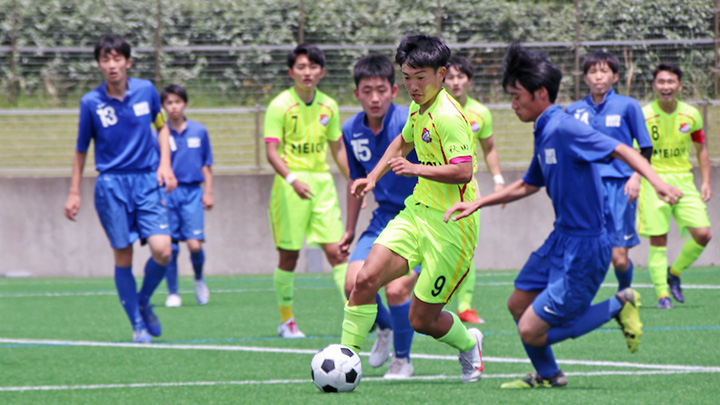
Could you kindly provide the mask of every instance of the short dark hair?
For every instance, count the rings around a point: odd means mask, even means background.
[[[111,53],[113,50],[122,55],[129,60],[131,56],[131,47],[127,41],[121,36],[114,34],[108,34],[100,38],[95,44],[94,53],[95,60],[98,61],[103,53]]]
[[[597,51],[586,55],[586,56],[583,62],[583,71],[586,76],[591,67],[597,64],[604,63],[608,65],[614,74],[618,74],[619,70],[619,61],[614,55],[607,52],[601,51]]]
[[[653,77],[653,81],[656,77],[660,71],[668,71],[677,75],[680,82],[682,80],[683,72],[681,68],[677,65],[671,62],[662,62],[652,71]]]
[[[539,51],[532,51],[525,49],[517,43],[514,43],[509,46],[504,59],[504,72],[502,84],[504,88],[507,92],[508,86],[516,87],[516,83],[519,83],[532,94],[540,88],[545,87],[548,92],[550,102],[554,103],[557,97],[562,77],[562,73],[549,59],[545,54]]]
[[[474,69],[468,59],[460,56],[455,55],[450,57],[448,63],[448,67],[453,67],[466,75],[468,79],[472,79],[474,74]]]
[[[179,85],[175,84],[171,84],[162,89],[160,96],[161,98],[161,102],[164,103],[167,98],[170,94],[174,94],[180,97],[186,103],[188,102],[188,98],[187,93],[185,88]]]
[[[388,56],[376,54],[371,54],[362,58],[355,63],[353,71],[354,80],[357,88],[362,79],[373,78],[377,77],[387,80],[391,86],[395,84],[395,69],[392,61]]]
[[[397,64],[401,66],[406,63],[411,67],[416,69],[429,67],[436,71],[441,67],[446,67],[451,53],[449,47],[437,37],[424,35],[410,35],[403,38],[397,49],[395,60]]]
[[[313,44],[308,43],[304,43],[297,46],[292,50],[288,53],[287,60],[288,67],[292,69],[299,55],[307,55],[309,60],[314,63],[319,65],[324,68],[325,64],[325,56],[321,49],[317,46]]]

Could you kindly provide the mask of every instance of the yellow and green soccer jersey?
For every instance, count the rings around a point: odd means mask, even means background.
[[[402,132],[403,140],[408,143],[413,143],[420,164],[436,166],[461,163],[467,161],[475,161],[473,150],[473,139],[469,123],[461,106],[443,89],[437,96],[435,101],[422,115],[419,110],[420,106],[413,101],[410,106],[408,120]],[[470,201],[475,200],[475,188],[472,181],[466,184],[448,184],[430,180],[420,177],[412,195],[415,202],[420,203],[432,208],[444,211],[451,207],[455,202]]]
[[[340,128],[338,106],[334,100],[317,89],[311,105],[306,105],[298,96],[293,87],[284,91],[272,100],[267,109],[264,124],[264,134],[265,142],[279,142],[281,155],[290,170],[294,171],[327,172],[329,168],[326,162],[327,150],[327,141],[338,141],[342,135]]]
[[[492,126],[492,116],[488,108],[476,100],[468,97],[464,109],[467,118],[470,124],[470,128],[473,135],[473,155],[477,157],[477,143],[482,139],[486,139],[493,135]],[[473,166],[474,172],[478,171],[478,160],[477,158]]]
[[[678,100],[676,110],[671,114],[662,111],[657,100],[647,105],[643,109],[647,127],[653,143],[653,153],[651,164],[655,171],[663,173],[673,172],[677,173],[690,171],[692,167],[690,160],[690,152],[693,147],[692,142],[705,143],[705,137],[702,130],[703,126],[703,121],[698,109]]]

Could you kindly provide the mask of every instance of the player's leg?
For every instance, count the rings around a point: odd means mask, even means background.
[[[302,338],[306,336],[300,331],[295,322],[293,313],[294,295],[294,273],[299,255],[299,250],[286,250],[278,248],[279,258],[278,266],[275,270],[273,278],[275,291],[281,318],[278,328],[278,334],[283,337],[288,338]]]
[[[205,259],[204,250],[202,246],[202,241],[197,239],[188,239],[187,244],[190,251],[190,255],[194,273],[194,285],[196,300],[200,306],[208,303],[210,294],[204,279],[203,274]]]
[[[407,378],[412,376],[414,371],[410,358],[410,353],[414,332],[409,320],[409,315],[411,304],[412,291],[416,283],[420,269],[419,264],[409,275],[400,277],[388,283],[385,288],[386,295],[392,320],[394,354],[388,371],[383,377],[390,379]]]
[[[634,272],[634,264],[630,259],[628,255],[628,247],[614,247],[612,251],[612,263],[616,277],[618,281],[618,291],[621,291],[631,286]]]
[[[667,238],[667,234],[650,236],[650,241],[648,261],[648,266],[649,274],[655,290],[658,301],[657,309],[670,309],[674,307],[669,297],[670,296],[667,281],[667,275],[668,261],[666,252]]]
[[[199,305],[205,305],[209,300],[209,293],[203,277],[203,273],[205,261],[205,254],[202,244],[204,240],[204,216],[205,210],[202,202],[203,190],[198,184],[191,186],[184,186],[185,195],[182,201],[179,212],[182,219],[182,227],[181,229],[182,239],[187,241],[187,245],[190,252],[190,257],[194,275],[194,285],[196,300]]]
[[[181,307],[181,299],[179,294],[178,279],[177,260],[179,253],[179,245],[177,242],[173,242],[171,248],[172,251],[170,260],[166,268],[166,283],[168,287],[169,293],[165,303],[166,307]]]
[[[138,302],[141,315],[151,335],[156,336],[160,336],[161,332],[161,326],[159,320],[153,311],[150,299],[165,275],[167,270],[166,268],[171,256],[171,237],[168,235],[153,235],[146,238],[147,242],[150,247],[151,256],[146,263],[145,268],[145,272],[142,285],[138,295]]]
[[[669,294],[667,283],[667,270],[668,262],[666,253],[667,235],[669,231],[672,208],[658,197],[650,184],[643,178],[638,199],[638,215],[637,228],[639,234],[650,239],[648,258],[648,266],[649,274],[657,296],[659,309],[669,309],[673,307]],[[661,178],[674,186],[675,182],[665,174],[660,174]]]
[[[628,256],[628,249],[639,244],[639,238],[635,229],[635,215],[637,202],[628,203],[628,197],[624,191],[628,178],[603,178],[602,182],[605,202],[604,209],[606,232],[613,246],[612,255],[612,263],[618,283],[618,292],[631,286],[634,267]]]
[[[345,286],[348,264],[347,258],[340,250],[339,243],[327,243],[321,245],[326,257],[332,268],[332,273],[333,281],[345,302]]]
[[[145,324],[139,312],[137,287],[135,278],[132,272],[132,263],[133,249],[132,245],[122,249],[113,249],[115,264],[114,280],[120,301],[133,328],[133,341],[139,343],[147,343],[152,341]]]

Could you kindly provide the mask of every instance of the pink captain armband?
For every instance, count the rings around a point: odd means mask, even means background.
[[[280,142],[278,138],[265,138],[265,142],[268,143],[278,143]]]
[[[454,158],[449,161],[450,164],[457,164],[465,162],[472,162],[472,156],[468,155],[469,156],[463,156]]]

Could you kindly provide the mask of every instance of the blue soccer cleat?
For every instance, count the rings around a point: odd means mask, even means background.
[[[147,330],[151,335],[156,337],[161,335],[162,330],[160,322],[158,318],[155,314],[152,309],[152,305],[148,303],[146,306],[140,306],[139,309],[142,318],[147,328]]]
[[[681,286],[680,277],[674,275],[670,273],[670,268],[668,268],[667,281],[670,288],[670,291],[675,300],[681,303],[684,303],[684,297]]]
[[[673,307],[672,301],[671,301],[669,297],[666,296],[659,299],[657,307],[657,309],[672,309]]]
[[[154,341],[153,340],[148,331],[145,327],[140,326],[133,331],[133,343],[151,343]]]

